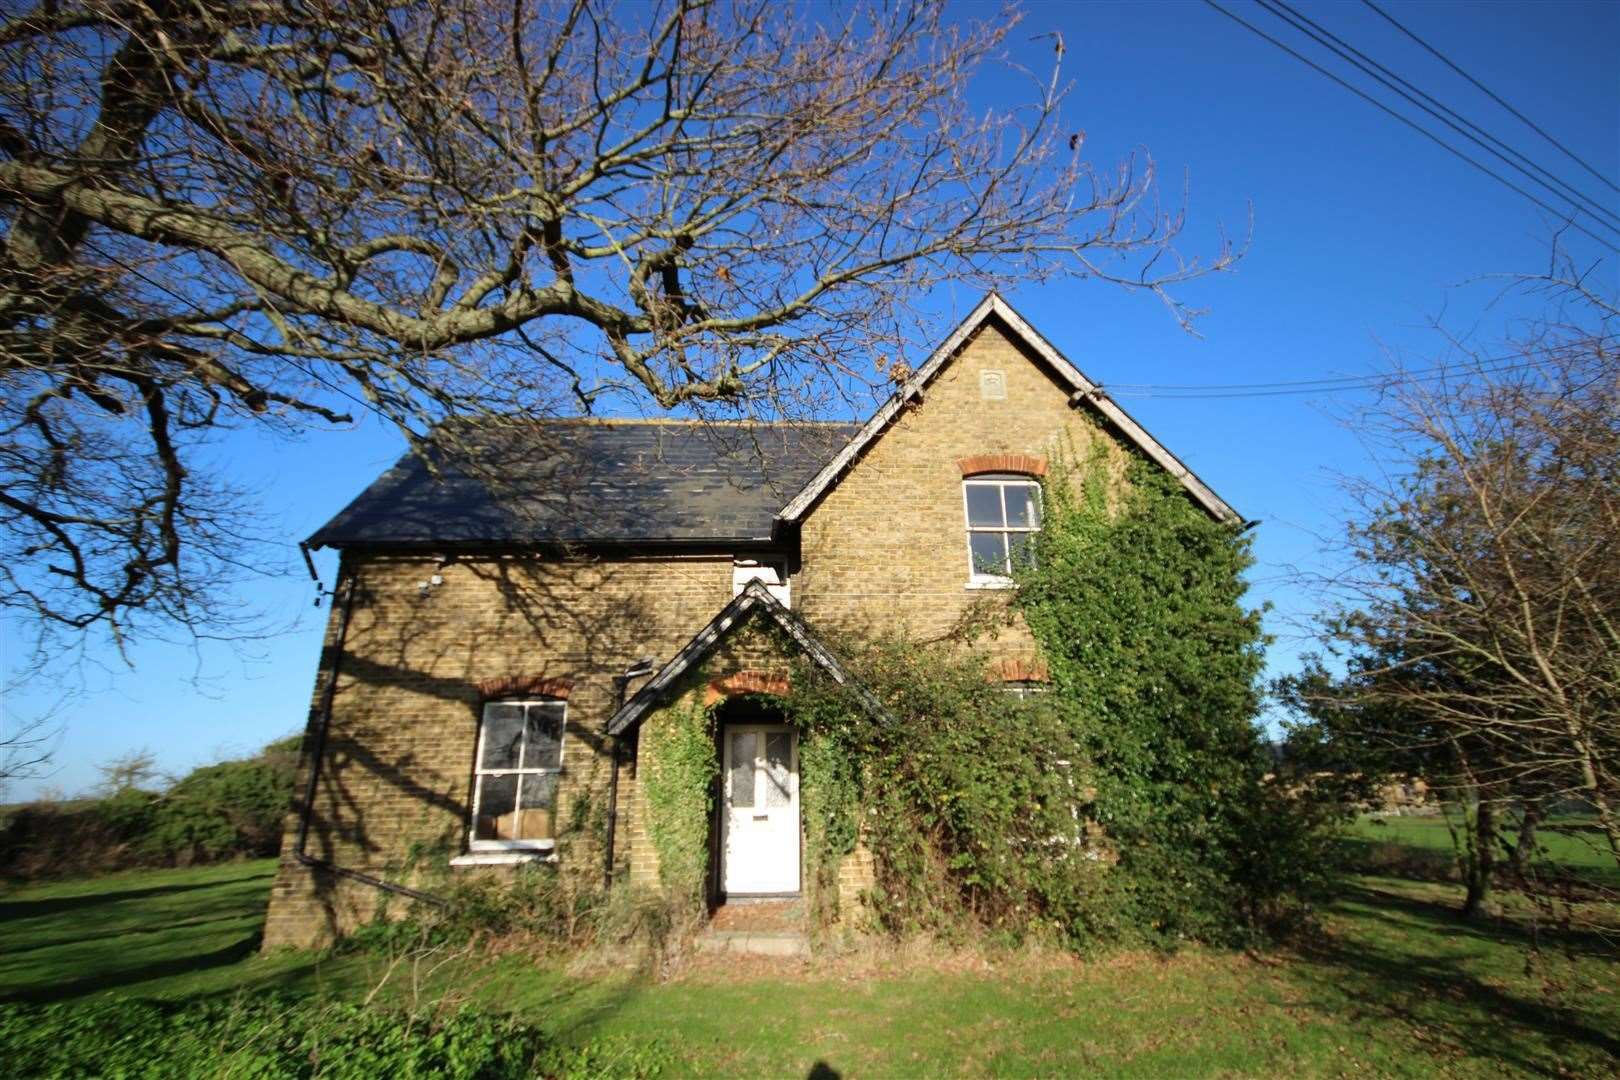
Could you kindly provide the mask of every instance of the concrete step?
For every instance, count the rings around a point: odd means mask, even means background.
[[[728,931],[711,929],[699,934],[696,944],[699,952],[708,953],[730,952],[777,957],[809,957],[810,949],[807,937],[802,933],[782,931]]]

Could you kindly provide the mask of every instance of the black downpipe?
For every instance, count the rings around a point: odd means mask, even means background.
[[[619,777],[622,761],[623,737],[616,735],[611,737],[613,741],[606,834],[606,846],[604,872],[604,889],[610,889],[613,883]],[[620,675],[614,677],[615,689],[615,707],[613,715],[617,715],[624,707],[629,676]]]
[[[441,907],[448,906],[445,900],[398,883],[390,882],[363,872],[339,866],[330,861],[307,854],[307,844],[314,803],[317,795],[321,764],[324,757],[338,679],[355,592],[354,576],[340,566],[342,596],[338,616],[338,627],[334,651],[323,691],[318,722],[314,732],[309,779],[306,788],[294,852],[295,859],[301,865],[322,870],[337,876],[354,880],[378,889]]]

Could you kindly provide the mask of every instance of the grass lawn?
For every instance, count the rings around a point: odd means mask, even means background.
[[[439,972],[425,993],[454,993],[533,1017],[564,1043],[605,1047],[606,1076],[615,1074],[614,1053],[653,1043],[667,1075],[870,1077],[951,1075],[1056,1076],[1620,1075],[1620,958],[1600,935],[1543,929],[1534,953],[1526,922],[1512,916],[1474,925],[1452,917],[1456,888],[1442,884],[1361,877],[1324,916],[1321,930],[1293,948],[1255,955],[1192,948],[1172,957],[1124,953],[1087,962],[1026,955],[992,957],[884,950],[784,967],[761,959],[705,959],[665,983],[624,975],[580,975],[519,956],[484,958]],[[188,999],[268,987],[346,998],[361,996],[381,978],[383,962],[372,955],[254,954],[272,863],[251,862],[204,869],[116,874],[93,881],[29,887],[0,894],[0,999],[76,1000],[101,993]],[[397,970],[381,997],[409,998],[408,979]]]
[[[1606,841],[1597,828],[1589,822],[1573,819],[1554,820],[1538,830],[1537,841],[1543,866],[1573,878],[1609,888],[1620,888],[1620,873],[1608,851]],[[1416,816],[1366,817],[1359,819],[1351,829],[1351,840],[1370,846],[1388,844],[1423,853],[1441,870],[1452,865],[1454,849],[1452,836],[1444,816]]]

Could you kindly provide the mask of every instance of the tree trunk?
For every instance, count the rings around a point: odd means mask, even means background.
[[[1490,800],[1481,796],[1471,819],[1465,820],[1467,856],[1464,862],[1466,893],[1461,913],[1466,918],[1474,918],[1484,914],[1484,904],[1489,895],[1494,864],[1494,849],[1496,838],[1495,807]]]
[[[1610,852],[1618,868],[1620,868],[1620,821],[1609,801],[1600,778],[1592,741],[1586,738],[1583,731],[1571,720],[1567,725],[1579,758],[1584,788],[1592,804],[1601,830],[1607,840]]]
[[[1528,799],[1523,802],[1523,810],[1517,840],[1511,855],[1511,864],[1513,871],[1518,878],[1524,879],[1529,871],[1536,844],[1537,828],[1541,814],[1540,801]]]

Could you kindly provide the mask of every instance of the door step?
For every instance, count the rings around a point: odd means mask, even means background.
[[[802,932],[806,924],[805,905],[801,897],[787,898],[768,898],[728,899],[712,912],[708,929],[717,932],[753,932],[757,933]]]
[[[722,953],[726,952],[778,957],[810,957],[810,949],[807,937],[803,933],[787,931],[733,931],[709,929],[700,934],[696,941],[698,951],[704,953]]]

